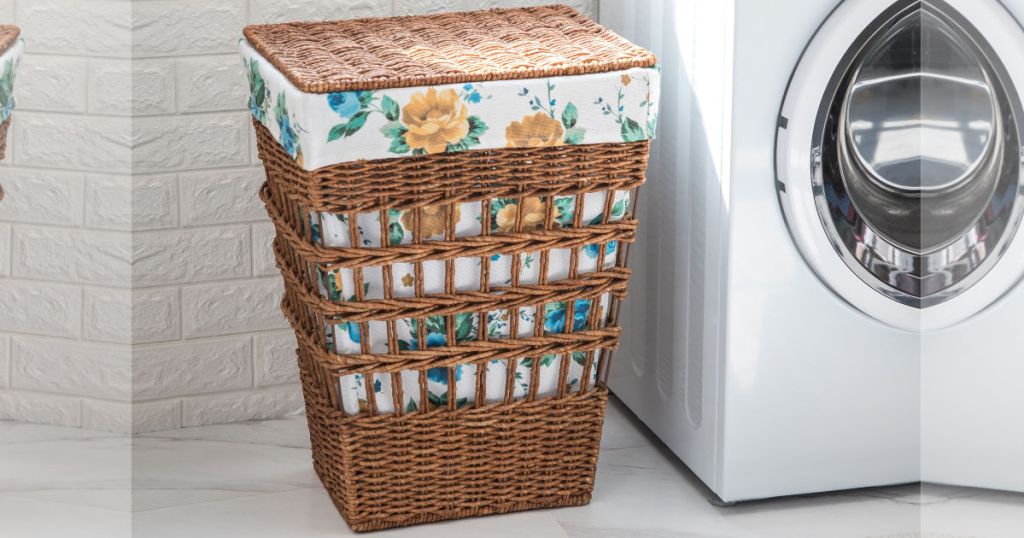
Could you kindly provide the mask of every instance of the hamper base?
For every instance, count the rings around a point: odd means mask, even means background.
[[[596,469],[608,390],[603,386],[562,398],[520,401],[452,411],[443,409],[404,415],[350,417],[328,405],[315,378],[300,357],[314,468],[338,510],[353,530],[361,532],[469,517],[536,509],[585,505],[590,501]]]

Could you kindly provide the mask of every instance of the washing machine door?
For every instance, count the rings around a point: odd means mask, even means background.
[[[1018,88],[1024,88],[1024,31],[997,0],[847,0],[840,4],[811,40],[792,77],[779,119],[776,171],[780,203],[795,241],[819,278],[846,301],[875,318],[908,330],[929,330],[954,324],[986,308],[1018,283],[1024,270],[1024,234],[1017,234],[1024,211],[1024,176],[1022,172],[1024,121]]]

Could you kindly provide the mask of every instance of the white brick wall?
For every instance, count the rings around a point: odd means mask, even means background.
[[[0,166],[0,181],[9,195],[0,204],[0,418],[125,431],[131,428],[131,350],[129,345],[131,296],[130,163],[131,119],[124,104],[131,88],[108,73],[130,68],[130,3],[126,0],[0,0],[0,21],[21,25],[28,46],[16,82],[17,108],[6,159]]]
[[[295,340],[278,309],[281,288],[270,246],[274,231],[256,194],[263,179],[244,103],[246,88],[236,48],[242,27],[247,23],[423,13],[552,3],[543,0],[0,0],[0,22],[12,20],[22,27],[29,46],[17,88],[19,106],[10,161],[0,166],[1,178],[12,196],[0,204],[0,313],[0,331],[0,418],[15,418],[117,430],[145,431],[275,417],[303,410],[294,357]],[[596,18],[597,0],[572,0],[567,3]]]

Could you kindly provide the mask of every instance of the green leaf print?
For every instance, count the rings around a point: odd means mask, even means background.
[[[566,129],[564,137],[564,143],[571,145],[576,145],[581,144],[584,140],[586,130],[578,127]]]
[[[556,197],[554,203],[556,215],[555,216],[555,221],[558,225],[563,227],[572,225],[575,206],[575,197],[571,196],[564,196],[560,197]]]
[[[398,121],[391,121],[380,128],[380,131],[385,137],[390,138],[404,136],[406,129],[402,123]]]
[[[432,392],[428,392],[428,400],[434,407],[446,407],[448,403],[448,393],[447,391],[438,396]],[[455,403],[457,408],[463,408],[468,402],[468,398],[464,397],[462,398],[458,398]]]
[[[415,401],[411,400],[409,400],[409,401],[405,408],[405,412],[408,413],[414,412],[418,410],[418,407]]]
[[[578,111],[574,104],[570,102],[565,107],[561,116],[562,125],[567,129],[572,129],[576,125],[578,117]]]
[[[399,116],[399,105],[395,100],[385,94],[381,100],[381,109],[384,115],[389,121],[394,122],[398,120]]]
[[[426,330],[428,334],[446,334],[446,320],[444,316],[431,316],[426,319]]]
[[[409,152],[410,148],[406,142],[405,137],[407,130],[403,127],[399,133],[393,135],[392,141],[388,149],[389,152],[397,154],[404,154]],[[412,153],[416,154],[416,150]]]
[[[540,361],[541,367],[547,367],[554,363],[556,356],[552,354],[548,354],[543,356]],[[529,358],[522,360],[521,365],[526,368],[532,368],[534,363],[534,358]]]
[[[437,407],[441,407],[447,405],[447,392],[443,393],[443,395],[437,395],[432,392],[428,392],[428,400],[433,406]]]
[[[248,80],[250,93],[249,100],[249,107],[251,112],[256,119],[262,123],[266,123],[266,113],[269,107],[270,99],[270,92],[263,79],[259,70],[259,65],[256,59],[250,59],[247,69]],[[3,80],[0,80],[0,106],[7,101],[4,95],[5,84]],[[10,73],[10,64],[6,66]]]
[[[655,135],[657,124],[657,114],[654,112],[648,120],[647,125],[647,134],[648,138],[653,139]]]
[[[360,111],[353,116],[348,122],[335,125],[329,133],[327,141],[330,142],[345,137],[349,137],[362,128],[366,121],[370,113],[369,111]]]
[[[488,130],[488,126],[477,116],[470,116],[468,119],[469,129],[467,136],[462,140],[468,144],[469,146],[476,145],[480,143],[479,137],[483,135]]]
[[[611,218],[616,219],[621,219],[624,215],[626,211],[628,203],[628,198],[622,198],[613,205],[611,212]]]
[[[627,117],[622,119],[621,126],[621,135],[624,142],[633,142],[643,140],[645,139],[645,134],[639,123],[630,118]]]
[[[390,245],[396,245],[401,244],[405,236],[405,232],[404,228],[400,222],[391,222],[389,226],[388,243]]]
[[[474,323],[476,315],[472,313],[462,313],[455,316],[455,334],[456,342],[461,342],[474,339],[475,337]]]

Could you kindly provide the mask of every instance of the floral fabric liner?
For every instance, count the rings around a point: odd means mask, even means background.
[[[536,307],[488,312],[486,326],[481,328],[479,315],[467,314],[453,316],[456,343],[475,340],[485,331],[489,339],[511,337],[511,316],[517,316],[519,337],[533,336],[536,322],[542,323],[545,334],[564,332],[571,308],[565,301],[544,304],[539,314]],[[513,376],[513,399],[522,399],[529,393],[532,368],[540,367],[537,397],[555,395],[563,356],[546,354],[535,364],[534,358],[519,358],[514,371],[509,372],[510,361],[494,360],[487,367],[485,403],[503,402],[508,376]],[[370,321],[364,335],[358,323],[343,322],[324,326],[330,351],[345,354],[361,354],[363,340],[368,341],[371,353],[388,353],[388,328],[386,322]],[[420,220],[425,240],[443,239],[448,210],[455,212],[457,238],[482,234],[481,203],[469,202],[452,207],[436,206],[421,209]],[[542,226],[548,200],[533,196],[521,202],[514,198],[491,200],[490,233],[512,232],[519,212],[524,230]],[[427,403],[421,401],[418,370],[400,372],[404,412],[416,410],[425,405],[430,409],[448,404],[450,380],[447,368],[427,369]],[[309,218],[314,241],[326,247],[352,247],[348,216],[314,212]],[[582,225],[600,224],[608,195],[613,197],[609,221],[622,220],[628,213],[630,201],[629,191],[587,192],[582,203]],[[351,269],[325,271],[317,267],[320,294],[336,302],[355,300],[355,280]],[[342,409],[351,415],[367,411],[366,379],[360,374],[340,377],[339,388]],[[479,291],[482,260],[478,257],[455,258],[455,291]],[[456,407],[471,405],[475,400],[477,365],[459,365],[455,370]],[[416,289],[415,263],[392,263],[392,298],[413,297]],[[411,244],[414,211],[390,210],[388,244]],[[357,215],[358,247],[380,247],[382,243],[379,212]],[[379,415],[394,412],[391,374],[373,374],[372,385]],[[445,262],[423,261],[423,291],[429,295],[445,292]],[[510,286],[513,255],[497,254],[490,257],[489,282],[490,286]],[[384,299],[385,277],[381,267],[363,268],[363,292],[366,299]],[[426,348],[448,345],[447,316],[425,318]],[[547,282],[568,278],[571,251],[566,249],[549,250]],[[418,320],[405,319],[395,322],[399,350],[418,350]],[[555,226],[571,227],[577,207],[575,196],[567,195],[554,197]],[[567,360],[566,392],[580,389],[587,354],[573,353]],[[539,282],[540,253],[522,253],[520,257],[520,285]],[[581,247],[577,271],[581,274],[597,271],[602,244]],[[575,300],[571,317],[574,331],[587,329],[593,300]],[[601,325],[608,319],[611,300],[607,294],[597,298],[598,320]],[[604,268],[614,267],[618,245],[614,242],[604,244]],[[588,386],[593,386],[602,351],[597,351],[589,375]]]
[[[13,91],[15,79],[16,69],[19,63],[24,47],[24,40],[18,40],[15,44],[2,54],[0,54],[0,123],[4,122],[12,115],[15,104],[15,100]]]
[[[505,80],[458,84],[316,94],[302,92],[242,38],[240,47],[249,87],[248,107],[255,119],[264,125],[303,169],[310,170],[345,162],[482,149],[632,142],[654,138],[658,114],[659,68],[638,68],[577,76]]]

